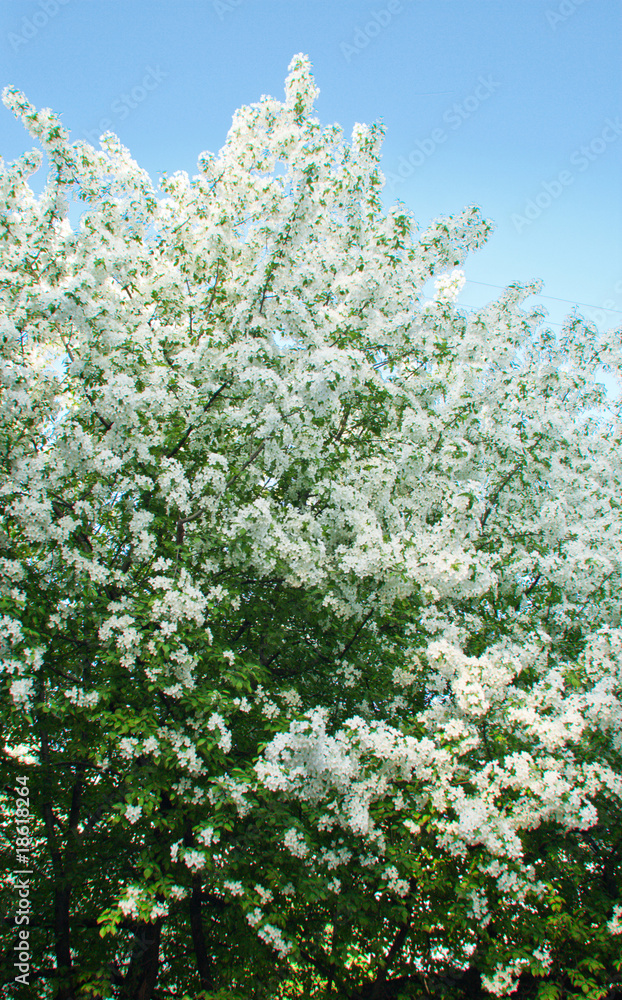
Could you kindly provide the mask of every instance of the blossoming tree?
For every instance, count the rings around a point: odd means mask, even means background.
[[[621,814],[621,442],[617,408],[594,379],[599,366],[619,369],[619,336],[603,337],[574,317],[559,338],[522,305],[535,286],[510,286],[499,300],[467,316],[454,305],[465,255],[482,244],[491,228],[475,208],[419,232],[403,206],[382,210],[378,129],[355,126],[350,143],[312,115],[316,90],[306,58],[292,61],[284,104],[269,98],[238,112],[221,153],[200,155],[198,176],[165,176],[159,192],[111,133],[98,149],[70,139],[57,118],[9,87],[3,98],[48,155],[50,180],[37,198],[27,182],[42,158],[33,152],[2,168],[0,323],[2,359],[0,521],[5,869],[17,869],[16,842],[31,871],[28,935],[18,938],[16,881],[4,886],[3,957],[6,997],[104,998],[441,997],[605,997],[619,989]],[[18,777],[29,789],[31,840],[16,837],[14,823],[29,816],[17,803]],[[28,974],[16,979],[13,949],[21,940],[32,954]]]

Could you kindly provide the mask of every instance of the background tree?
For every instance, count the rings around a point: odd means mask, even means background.
[[[619,988],[620,737],[620,424],[595,375],[602,365],[619,370],[619,336],[603,337],[574,317],[558,340],[522,304],[536,286],[511,286],[498,301],[468,316],[453,306],[465,255],[484,241],[491,227],[474,207],[419,232],[403,206],[381,209],[380,129],[355,126],[350,143],[312,116],[316,89],[304,56],[291,62],[284,104],[269,98],[239,111],[219,156],[201,154],[198,175],[164,177],[159,193],[112,134],[102,138],[101,151],[69,139],[58,119],[9,88],[4,98],[48,154],[50,181],[37,199],[26,181],[42,160],[32,152],[2,170],[0,329],[2,340],[1,542],[6,868],[13,868],[18,777],[27,777],[32,811],[31,986],[14,983],[15,884],[5,886],[3,942],[7,997],[97,998],[387,997],[516,995],[521,997],[614,996]],[[434,299],[422,305],[428,281],[436,275]]]

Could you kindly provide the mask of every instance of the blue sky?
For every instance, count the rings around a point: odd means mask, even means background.
[[[560,323],[574,303],[586,303],[581,312],[603,329],[622,324],[622,2],[611,0],[165,0],[4,0],[0,12],[0,85],[16,84],[34,104],[55,109],[74,138],[95,140],[106,127],[112,129],[153,177],[182,168],[194,174],[200,150],[216,151],[223,145],[234,109],[268,94],[281,98],[288,64],[296,52],[309,54],[321,93],[316,107],[323,123],[340,122],[348,135],[354,122],[383,121],[386,131],[382,168],[387,176],[386,201],[404,200],[421,224],[475,202],[497,226],[488,246],[467,261],[467,283],[459,299],[465,306],[482,304],[512,280],[542,279],[551,322]],[[10,113],[0,107],[0,154],[11,160],[32,144]]]

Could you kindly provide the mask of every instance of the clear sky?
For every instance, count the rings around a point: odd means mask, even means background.
[[[622,60],[622,0],[3,0],[0,10],[0,85],[16,84],[34,104],[58,111],[74,138],[96,140],[101,131],[111,128],[153,177],[182,168],[194,174],[198,152],[222,147],[235,109],[268,94],[281,98],[288,64],[296,52],[309,54],[321,93],[316,107],[323,123],[340,122],[348,135],[354,122],[383,121],[386,131],[382,168],[387,176],[386,201],[403,200],[422,224],[475,202],[497,226],[488,246],[466,263],[467,282],[459,301],[468,307],[489,300],[509,281],[542,279],[551,322],[560,322],[573,303],[587,303],[581,312],[603,329],[622,324]],[[12,160],[32,143],[10,113],[0,106],[0,154]]]

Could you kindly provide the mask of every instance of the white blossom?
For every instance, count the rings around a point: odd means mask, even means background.
[[[293,828],[285,832],[283,840],[284,844],[293,855],[302,859],[308,857],[309,851],[303,835],[297,829]]]
[[[139,804],[135,806],[126,806],[125,815],[128,820],[130,824],[135,824],[142,814],[142,808]]]
[[[75,686],[65,691],[65,697],[68,698],[71,703],[81,707],[86,706],[93,706],[98,703],[100,696],[97,691],[85,692]]]
[[[616,905],[614,908],[613,916],[607,925],[610,933],[617,935],[622,933],[622,906]]]
[[[34,684],[34,679],[31,677],[21,677],[11,682],[10,687],[11,696],[15,705],[18,706],[22,705],[27,707],[31,704],[32,691]]]
[[[203,868],[206,862],[205,854],[203,852],[191,850],[186,850],[183,855],[184,864],[193,871],[197,871]]]

